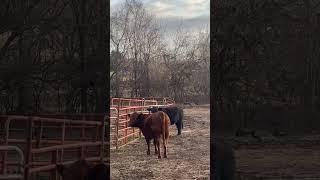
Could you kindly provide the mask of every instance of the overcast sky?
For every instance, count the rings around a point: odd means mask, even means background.
[[[179,26],[185,31],[193,31],[201,29],[209,26],[210,20],[210,0],[142,0],[142,1],[146,8],[151,12],[158,18],[165,29],[164,30],[169,34],[174,33]],[[120,4],[126,0],[111,0],[111,10],[116,7]]]

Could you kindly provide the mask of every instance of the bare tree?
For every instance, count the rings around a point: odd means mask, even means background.
[[[160,32],[161,27],[157,21],[156,17],[146,10],[140,1],[131,0],[127,0],[119,9],[115,9],[111,17],[111,42],[112,46],[111,59],[111,75],[112,94],[117,96],[121,95],[133,97],[136,96],[170,96],[175,98],[179,101],[186,101],[191,96],[195,97],[200,95],[207,96],[208,102],[209,90],[209,35],[208,31],[202,33],[196,34],[178,31],[175,36],[175,42],[172,47],[167,47],[168,42],[164,41],[163,35]],[[195,87],[193,83],[200,83]],[[120,89],[124,92],[119,93]]]
[[[6,1],[1,6],[2,9],[0,18],[4,19],[0,35],[0,46],[1,50],[0,61],[0,98],[4,100],[0,102],[0,109],[2,113],[22,113],[75,112],[86,111],[105,111],[107,104],[108,97],[103,93],[107,88],[107,69],[106,35],[105,30],[107,28],[106,19],[106,0],[99,1],[99,6],[93,1],[82,1],[82,4],[76,0],[55,0],[45,1],[31,0],[26,2],[16,1]]]

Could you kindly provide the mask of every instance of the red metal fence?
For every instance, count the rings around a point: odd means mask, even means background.
[[[58,180],[60,178],[57,173],[56,164],[69,164],[80,158],[95,162],[100,161],[108,161],[104,152],[107,144],[104,139],[108,134],[105,133],[106,123],[110,124],[110,148],[118,148],[127,144],[135,140],[141,135],[138,129],[128,127],[128,114],[137,111],[147,113],[146,108],[153,106],[166,106],[174,104],[174,99],[166,98],[149,97],[151,98],[111,98],[110,121],[108,116],[101,114],[82,114],[70,115],[66,114],[50,115],[26,116],[0,116],[0,179],[23,179],[27,180],[34,179],[39,179],[40,174],[46,179]],[[12,152],[18,153],[18,156]]]
[[[0,154],[7,154],[8,151],[15,151],[19,157],[19,160],[16,168],[16,172],[15,172],[11,174],[5,174],[3,171],[0,175],[0,180],[9,180],[13,179],[17,180],[18,179],[22,180],[24,177],[24,155],[21,149],[16,146],[13,146],[4,145],[0,146],[0,152],[3,152]],[[2,169],[5,170],[5,167],[2,166]],[[3,156],[4,158],[4,155]]]
[[[56,164],[69,164],[80,158],[86,159],[90,161],[103,161],[107,160],[104,151],[106,146],[105,137],[105,127],[107,120],[103,114],[87,114],[85,115],[52,115],[30,116],[0,116],[1,132],[0,140],[2,145],[0,149],[10,145],[24,151],[23,156],[24,162],[23,179],[27,180],[41,173],[53,180],[59,179],[56,169]],[[10,155],[7,148],[0,151],[0,178],[8,179],[17,174],[14,172],[10,172],[14,166],[20,166],[21,161],[18,161],[16,155]]]
[[[140,131],[136,128],[132,128],[128,127],[128,120],[129,122],[128,114],[136,111],[144,113],[150,113],[146,109],[151,106],[167,106],[172,105],[175,103],[172,99],[167,97],[163,98],[155,97],[150,97],[148,98],[112,98],[110,102],[111,102],[110,113],[111,113],[110,118],[111,122],[110,126],[111,138],[110,137],[111,143],[111,147],[112,149],[116,148],[117,149],[130,143],[137,139],[138,137],[142,137]]]

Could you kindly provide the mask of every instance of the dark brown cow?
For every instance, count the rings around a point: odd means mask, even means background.
[[[110,175],[110,170],[108,166],[102,163],[100,163],[96,165],[89,164],[86,160],[79,160],[75,162],[68,166],[64,165],[57,165],[57,169],[58,173],[62,176],[62,180],[104,180],[109,179]]]
[[[177,129],[178,131],[178,135],[181,135],[181,131],[183,128],[183,115],[184,117],[183,109],[179,107],[175,106],[171,106],[167,107],[153,107],[146,109],[149,111],[153,113],[155,112],[162,111],[166,113],[169,117],[170,119],[170,123],[171,125],[176,124]]]
[[[159,160],[161,157],[160,148],[160,144],[161,138],[163,143],[164,151],[164,158],[167,158],[167,147],[169,136],[169,130],[170,120],[167,114],[161,111],[155,113],[151,114],[144,114],[135,112],[132,114],[127,115],[131,118],[130,119],[129,123],[129,127],[138,127],[142,132],[144,136],[147,143],[148,147],[147,155],[150,155],[150,141],[151,139],[155,140],[153,141],[155,146],[155,154],[159,154],[158,155]]]

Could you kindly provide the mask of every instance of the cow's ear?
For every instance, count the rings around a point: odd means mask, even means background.
[[[62,175],[64,170],[65,170],[65,166],[61,164],[57,164],[56,166],[57,172],[61,175]]]

